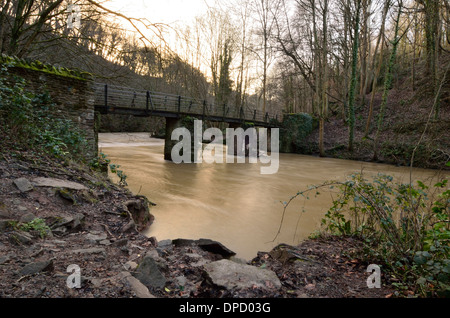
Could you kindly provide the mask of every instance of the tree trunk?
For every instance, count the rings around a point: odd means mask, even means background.
[[[11,0],[7,0],[5,4],[4,5],[2,0],[2,5],[3,7],[1,11],[0,12],[0,53],[4,52],[3,51],[4,44],[5,40],[5,35],[4,37],[6,23],[5,18],[7,18],[8,13]]]
[[[358,44],[360,15],[361,0],[357,0],[356,15],[355,23],[354,28],[354,40],[352,54],[352,65],[351,82],[349,92],[349,139],[348,150],[353,151],[354,136],[355,114],[355,93],[357,78],[358,47],[360,45]]]
[[[437,72],[438,66],[439,44],[440,43],[439,36],[439,9],[440,5],[438,0],[425,0],[423,2],[425,14],[425,29],[426,41],[427,63],[427,68],[430,79],[433,89],[433,93],[436,94],[438,86],[438,76]],[[438,101],[435,105],[435,119],[437,120],[439,116],[440,106],[440,99],[438,95]]]
[[[368,62],[367,62],[369,51],[369,34],[368,28],[369,28],[368,24],[370,13],[370,0],[362,0],[363,2],[362,8],[363,18],[363,27],[361,31],[362,35],[362,46],[360,54],[361,54],[361,62],[360,91],[360,95],[362,99],[362,105],[365,105],[365,97],[367,88],[368,72]]]
[[[323,13],[323,29],[322,60],[322,70],[321,91],[322,97],[321,95],[320,132],[320,143],[319,141],[320,149],[320,156],[323,157],[325,156],[324,145],[324,132],[325,120],[327,116],[328,110],[328,100],[327,96],[328,84],[328,63],[327,59],[328,53],[328,34],[327,24],[328,4],[328,0],[324,0]]]
[[[395,26],[394,39],[392,43],[392,49],[387,70],[385,75],[384,88],[382,100],[380,107],[380,109],[377,126],[377,130],[374,142],[374,153],[373,160],[378,160],[378,148],[379,138],[380,132],[383,126],[384,120],[385,111],[387,103],[388,94],[392,83],[392,70],[394,66],[397,50],[398,45],[400,40],[398,37],[400,19],[402,7],[402,0],[400,0],[399,3],[397,18],[395,22]]]
[[[348,107],[348,91],[349,87],[348,74],[349,69],[350,59],[348,44],[349,43],[348,39],[349,35],[350,15],[350,0],[347,0],[347,2],[344,6],[344,45],[343,52],[344,56],[343,67],[343,74],[344,78],[343,83],[343,90],[342,97],[343,95],[342,111],[343,121],[345,125],[348,123],[348,114],[349,116]]]
[[[384,40],[382,40],[384,36],[385,24],[386,19],[389,8],[390,0],[385,0],[384,6],[380,31],[377,41],[373,57],[372,66],[374,69],[376,62],[376,58],[379,46],[381,42],[381,49],[379,58],[379,62],[376,70],[372,84],[372,88],[371,97],[369,108],[369,112],[366,124],[364,137],[368,137],[370,130],[371,121],[373,116],[373,108],[377,79],[380,73],[383,59]]]

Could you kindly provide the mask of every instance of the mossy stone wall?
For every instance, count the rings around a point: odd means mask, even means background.
[[[57,105],[58,113],[61,118],[70,119],[84,132],[89,145],[89,150],[87,154],[87,159],[91,159],[97,156],[98,150],[98,125],[96,125],[96,116],[94,105],[94,91],[93,80],[74,76],[67,76],[60,74],[42,71],[31,68],[26,68],[19,66],[14,66],[9,68],[10,73],[24,78],[26,82],[26,89],[35,93],[40,93],[47,91],[50,95],[53,102]]]
[[[308,146],[306,140],[307,136],[312,133],[315,125],[314,120],[311,115],[304,113],[298,113],[294,114],[286,114],[283,119],[280,129],[280,152],[285,153],[305,153],[306,149]]]

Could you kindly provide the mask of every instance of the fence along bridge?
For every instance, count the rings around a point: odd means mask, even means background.
[[[273,119],[278,119],[276,114],[263,113],[255,108],[255,109],[241,107],[237,110],[226,105],[221,105],[188,97],[182,96],[135,89],[113,85],[94,83],[95,87],[95,110],[103,114],[109,114],[130,115],[142,117],[154,116],[165,117],[166,121],[165,134],[164,159],[172,161],[172,156],[171,151],[176,142],[171,139],[172,132],[183,125],[182,119],[187,116],[195,117],[205,121],[223,122],[228,123],[230,128],[237,128],[241,126],[245,123],[252,123],[257,127],[261,127],[266,128],[275,126]],[[237,154],[237,142],[234,149],[227,148],[229,154]],[[270,139],[270,132],[267,137]]]
[[[95,110],[103,114],[115,114],[130,115],[142,117],[156,116],[170,118],[181,118],[187,116],[192,116],[202,120],[218,122],[224,122],[232,124],[242,124],[245,122],[252,122],[255,126],[266,127],[274,127],[272,119],[278,119],[278,114],[263,113],[263,112],[251,107],[241,107],[236,109],[227,105],[218,105],[215,103],[184,96],[154,92],[114,85],[110,85],[99,83],[95,83]]]

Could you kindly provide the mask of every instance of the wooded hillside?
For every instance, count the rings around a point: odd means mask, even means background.
[[[270,0],[218,1],[189,25],[166,25],[140,17],[129,17],[108,8],[108,1],[79,0],[75,1],[55,0],[1,0],[0,23],[0,53],[88,71],[95,74],[100,81],[201,98],[212,97],[218,102],[238,107],[258,104],[259,110],[283,113],[309,113],[318,120],[318,132],[313,136],[311,152],[324,156],[346,147],[344,157],[396,161],[407,164],[414,149],[430,160],[438,165],[450,158],[450,152],[445,140],[449,135],[448,121],[450,90],[448,74],[450,57],[450,6],[447,0]],[[177,36],[176,42],[169,42],[168,38],[175,31]],[[125,125],[121,127],[146,126],[142,125]]]

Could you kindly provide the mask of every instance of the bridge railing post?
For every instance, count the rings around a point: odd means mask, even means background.
[[[105,106],[106,114],[108,113],[108,86],[109,85],[105,84],[104,91],[104,102]]]
[[[146,91],[146,111],[147,115],[149,111],[150,95],[149,91]]]
[[[207,103],[205,99],[203,102],[202,118],[203,121],[205,117],[205,111]]]

